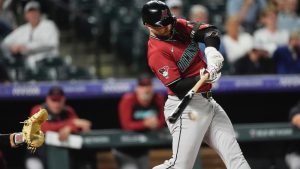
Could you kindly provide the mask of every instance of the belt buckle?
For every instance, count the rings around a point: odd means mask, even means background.
[[[208,99],[212,97],[212,95],[211,91],[207,91],[209,92],[206,92],[206,96]]]
[[[207,100],[208,98],[209,102],[212,98],[212,93],[213,92],[209,91],[205,93],[206,97]]]

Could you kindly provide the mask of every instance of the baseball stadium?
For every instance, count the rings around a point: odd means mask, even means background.
[[[0,0],[0,169],[300,169],[300,0]]]

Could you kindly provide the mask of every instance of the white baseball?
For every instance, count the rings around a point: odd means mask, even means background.
[[[194,121],[198,120],[199,116],[196,112],[189,112],[188,115],[189,119],[193,121]]]

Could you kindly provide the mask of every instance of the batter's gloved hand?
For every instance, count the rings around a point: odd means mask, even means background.
[[[207,81],[205,82],[211,83],[215,83],[221,76],[221,72],[218,72],[216,66],[211,66],[206,69],[204,68],[200,69],[200,78],[206,74],[204,73],[209,73],[209,77]]]
[[[204,52],[206,56],[207,62],[207,66],[208,68],[210,67],[214,67],[209,69],[217,69],[217,71],[218,73],[221,69],[222,68],[224,59],[222,55],[216,48],[212,47],[206,47],[204,51]]]
[[[48,113],[46,109],[40,109],[40,111],[32,116],[27,120],[24,121],[24,125],[22,131],[23,138],[25,143],[27,144],[27,148],[32,152],[33,152],[44,143],[45,139],[44,133],[41,130],[41,124],[47,120],[48,118]]]

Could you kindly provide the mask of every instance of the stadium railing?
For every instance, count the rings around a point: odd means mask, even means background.
[[[119,130],[97,130],[87,133],[79,135],[83,138],[82,149],[88,148],[91,149],[105,149],[117,147],[121,147],[142,146],[155,148],[156,147],[170,147],[172,139],[167,129],[164,129],[157,132],[142,133],[134,132],[126,132]],[[277,141],[300,140],[300,131],[288,123],[259,123],[257,124],[242,124],[234,125],[234,127],[238,141],[242,143],[247,142],[272,141]],[[68,151],[68,144],[65,144],[61,147],[48,145],[47,150],[47,157],[48,165],[49,169],[70,169],[70,163]],[[194,169],[200,169],[201,167],[200,161],[196,161]]]

